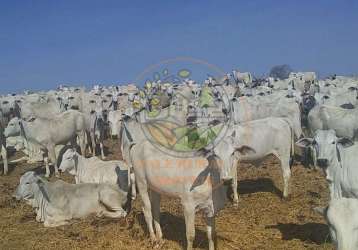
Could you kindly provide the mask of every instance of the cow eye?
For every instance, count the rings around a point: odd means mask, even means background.
[[[336,144],[336,141],[333,141],[332,144]]]

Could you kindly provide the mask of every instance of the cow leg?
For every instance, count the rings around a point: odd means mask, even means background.
[[[92,154],[94,158],[96,155],[96,144],[95,135],[94,131],[90,133],[91,140],[92,146]]]
[[[192,250],[193,248],[193,242],[195,238],[195,207],[189,202],[187,203],[183,203],[184,213],[186,228],[187,248],[187,250]]]
[[[100,144],[101,154],[102,160],[105,160],[106,158],[104,154],[104,148],[103,141],[101,141]]]
[[[129,174],[130,182],[129,181],[131,188],[131,199],[134,200],[136,199],[136,190],[135,175],[134,173],[131,173]]]
[[[238,206],[239,199],[238,194],[238,185],[237,172],[237,168],[236,164],[235,164],[232,169],[232,175],[230,175],[234,178],[231,181],[231,185],[233,193],[233,204],[234,206]]]
[[[161,198],[160,194],[154,191],[151,191],[151,200],[152,212],[154,220],[154,223],[156,234],[157,239],[160,240],[162,239],[162,232],[160,224],[160,204]]]
[[[316,170],[317,170],[317,157],[315,148],[311,147],[311,155],[313,162],[313,169]]]
[[[92,152],[91,147],[89,143],[90,139],[90,133],[86,131],[85,136],[85,143],[86,147],[85,148],[85,153],[88,147],[89,150],[89,153],[92,154]]]
[[[50,177],[50,173],[49,162],[48,156],[47,154],[44,158],[45,165],[46,169],[46,172],[45,177],[48,178]]]
[[[86,154],[86,133],[83,131],[82,131],[76,136],[78,136],[79,142],[80,145],[79,145],[81,149],[81,153],[84,157],[86,156],[85,152]]]
[[[151,240],[155,242],[156,238],[153,227],[153,220],[151,206],[151,202],[149,196],[147,187],[146,183],[140,182],[137,183],[139,190],[139,194],[141,198],[143,205],[142,209],[144,214],[145,220],[147,225]]]
[[[284,185],[283,196],[284,199],[288,198],[289,192],[289,183],[291,175],[291,171],[289,162],[290,160],[289,153],[288,155],[284,157],[280,155],[277,155],[281,162],[281,169],[282,169]]]
[[[56,146],[52,145],[50,147],[49,145],[48,151],[48,155],[52,164],[54,165],[55,171],[55,176],[58,177],[59,177],[59,173],[57,163],[56,156],[55,147]]]
[[[100,202],[104,205],[104,209],[102,210],[100,214],[111,218],[119,218],[124,217],[128,214],[127,213],[122,207],[122,200],[118,198],[118,193],[111,190],[105,189],[100,191],[99,195],[100,197],[99,198]]]
[[[7,151],[6,149],[2,144],[1,149],[1,155],[3,160],[4,170],[4,175],[7,175],[8,171],[8,166],[7,155]]]
[[[215,241],[215,217],[206,217],[207,230],[207,234],[209,245],[209,250],[214,250],[215,248],[214,239]]]

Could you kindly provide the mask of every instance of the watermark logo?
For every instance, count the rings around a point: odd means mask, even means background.
[[[226,74],[216,66],[204,61],[192,58],[175,58],[160,62],[147,68],[136,78],[135,82],[139,85],[141,89],[138,102],[143,106],[139,114],[141,128],[142,132],[151,143],[157,148],[167,154],[177,157],[189,157],[197,155],[198,151],[204,148],[210,149],[224,137],[227,131],[231,118],[231,113],[230,101],[224,87],[226,78]]]

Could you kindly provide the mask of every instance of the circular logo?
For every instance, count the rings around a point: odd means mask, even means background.
[[[175,58],[160,62],[149,67],[138,76],[135,81],[138,85],[142,86],[140,91],[138,103],[141,103],[142,109],[139,113],[139,120],[142,131],[146,137],[154,146],[168,154],[177,157],[188,157],[196,155],[198,151],[204,148],[209,149],[213,147],[225,136],[231,117],[230,101],[225,90],[227,75],[217,67],[204,61],[191,58]]]

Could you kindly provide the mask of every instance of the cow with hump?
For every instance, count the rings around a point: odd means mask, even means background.
[[[36,210],[36,221],[43,222],[45,227],[54,227],[68,224],[73,219],[78,219],[86,217],[91,214],[95,214],[99,217],[103,216],[113,218],[125,217],[127,214],[124,209],[127,202],[127,193],[122,191],[116,186],[108,184],[95,184],[91,183],[81,184],[70,184],[59,180],[52,183],[43,179],[32,171],[28,171],[20,179],[20,183],[13,197],[19,200],[23,199]]]

